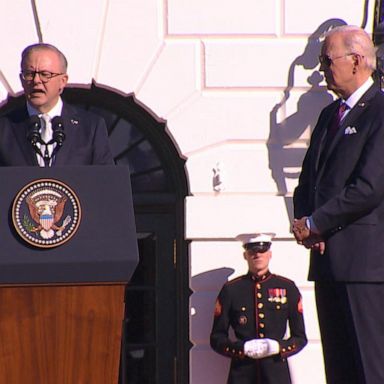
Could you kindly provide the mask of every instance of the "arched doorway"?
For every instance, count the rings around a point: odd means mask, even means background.
[[[184,167],[184,160],[180,158],[170,138],[165,131],[165,123],[157,120],[140,105],[136,102],[134,96],[123,96],[94,84],[88,89],[67,87],[63,94],[64,99],[102,116],[106,121],[113,153],[117,164],[128,164],[131,171],[131,179],[140,257],[140,261],[126,292],[126,309],[120,378],[120,384],[187,383],[189,374],[189,317],[188,313],[189,283],[187,244],[184,239],[184,198],[189,193]],[[24,96],[10,99],[0,110],[1,115],[20,106],[24,101]]]

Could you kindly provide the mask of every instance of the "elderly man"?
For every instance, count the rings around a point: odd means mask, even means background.
[[[52,45],[39,43],[26,47],[22,53],[20,78],[26,98],[26,105],[0,119],[0,166],[14,166],[37,165],[43,166],[62,165],[101,165],[114,163],[109,144],[105,122],[100,117],[69,105],[63,102],[60,96],[68,81],[67,68],[67,61],[62,52]]]
[[[291,380],[287,361],[288,357],[299,352],[307,343],[304,324],[301,295],[294,282],[284,277],[273,274],[269,271],[269,263],[272,256],[271,248],[271,241],[274,234],[266,233],[238,235],[238,239],[242,241],[244,249],[243,255],[248,264],[248,273],[225,284],[221,290],[216,302],[213,325],[210,340],[212,348],[218,353],[231,358],[231,366],[228,379],[228,384],[290,384]],[[229,335],[230,327],[234,331],[236,339],[232,340]],[[287,325],[289,325],[289,337],[285,338]]]
[[[340,97],[322,111],[312,135],[311,142],[304,160],[298,186],[294,193],[294,207],[295,219],[293,229],[297,242],[311,249],[309,279],[315,281],[316,301],[324,355],[327,383],[370,384],[384,383],[384,253],[382,245],[384,233],[384,95],[371,77],[375,67],[375,48],[369,35],[359,27],[341,26],[328,32],[323,43],[320,59],[320,70],[324,72],[327,87]]]

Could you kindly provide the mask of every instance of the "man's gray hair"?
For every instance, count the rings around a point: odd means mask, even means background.
[[[60,60],[62,67],[62,72],[65,73],[67,72],[68,63],[66,58],[64,54],[56,47],[50,44],[44,43],[37,43],[28,46],[22,51],[21,58],[21,68],[23,68],[23,65],[26,60],[32,52],[40,50],[49,50],[55,52],[58,56]]]
[[[373,71],[376,69],[376,49],[370,36],[365,30],[357,26],[349,25],[342,25],[334,28],[327,32],[325,36],[326,38],[334,34],[338,33],[342,34],[344,45],[348,53],[355,53],[365,58],[366,65]]]

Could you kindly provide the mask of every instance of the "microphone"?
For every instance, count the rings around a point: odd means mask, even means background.
[[[61,147],[66,137],[65,135],[64,128],[63,119],[59,116],[55,116],[51,121],[53,133],[52,137],[53,141],[57,143],[58,147]]]
[[[35,147],[37,143],[41,143],[42,142],[40,132],[41,123],[40,118],[36,115],[34,115],[30,117],[29,122],[29,129],[27,135],[27,140]]]

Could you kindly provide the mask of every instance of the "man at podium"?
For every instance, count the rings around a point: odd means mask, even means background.
[[[22,108],[12,112],[0,119],[0,166],[34,166],[93,165],[110,165],[115,163],[110,149],[105,121],[101,117],[63,102],[61,95],[68,81],[66,56],[57,48],[51,44],[37,43],[27,47],[22,51],[20,79],[25,93],[26,103]]]

